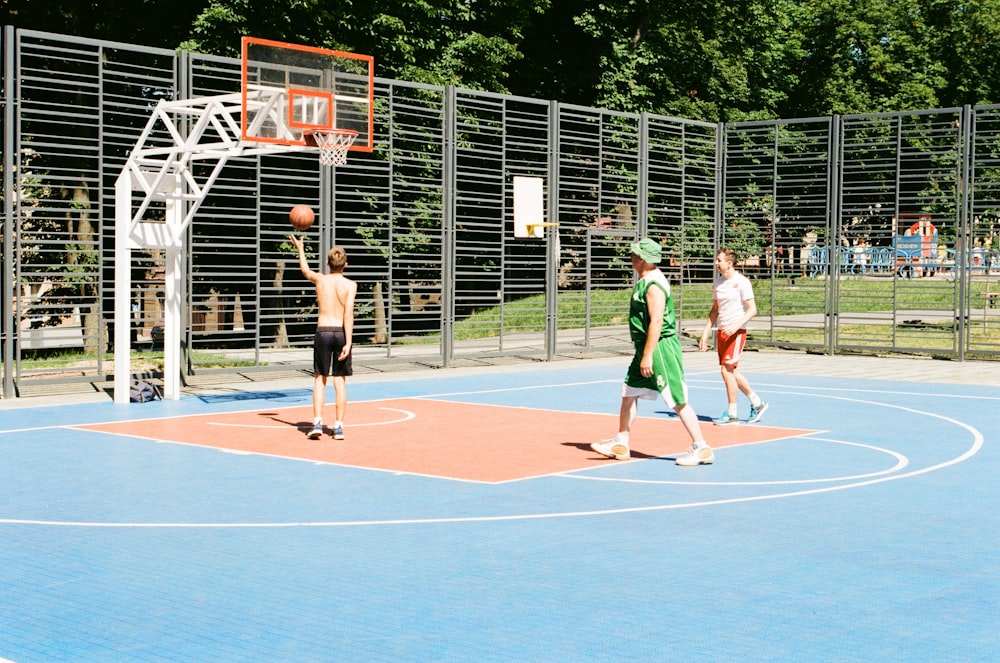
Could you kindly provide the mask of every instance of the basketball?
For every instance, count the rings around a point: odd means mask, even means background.
[[[313,224],[315,216],[313,211],[308,205],[300,204],[293,207],[289,214],[290,220],[292,225],[296,230],[303,231],[309,228]]]

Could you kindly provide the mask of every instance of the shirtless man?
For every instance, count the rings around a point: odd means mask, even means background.
[[[329,274],[320,274],[309,268],[304,252],[304,240],[294,235],[288,236],[298,251],[300,270],[314,284],[319,312],[314,342],[313,428],[306,435],[311,439],[319,439],[323,433],[322,413],[328,374],[332,375],[335,391],[335,420],[331,436],[337,440],[344,440],[343,423],[347,407],[346,377],[352,375],[351,349],[354,320],[354,306],[358,283],[344,276],[343,271],[347,264],[345,251],[339,247],[332,248],[328,255]]]

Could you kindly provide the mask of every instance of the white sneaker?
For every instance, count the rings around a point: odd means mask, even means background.
[[[681,466],[697,466],[703,464],[710,464],[714,462],[715,458],[713,450],[707,444],[699,447],[694,447],[685,454],[677,458],[675,464]]]
[[[618,441],[616,437],[612,439],[604,441],[600,443],[595,442],[590,445],[592,450],[604,456],[618,460],[628,460],[630,457],[630,452],[629,445]]]

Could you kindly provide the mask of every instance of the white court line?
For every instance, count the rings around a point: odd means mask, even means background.
[[[788,393],[800,393],[804,391],[856,393],[861,394],[868,394],[910,396],[963,399],[974,400],[1000,401],[1000,396],[992,396],[961,394],[953,394],[937,392],[932,393],[927,391],[911,391],[876,389],[869,389],[838,387],[806,386],[770,383],[754,381],[753,384],[763,387],[773,387],[779,389],[793,389],[797,392],[784,392]],[[866,380],[874,380],[877,378],[862,378]]]
[[[895,457],[897,461],[896,465],[886,470],[864,474],[814,479],[763,481],[733,481],[727,482],[717,481],[711,482],[632,479],[609,477],[595,477],[578,474],[578,472],[589,471],[591,469],[560,473],[558,477],[591,481],[663,485],[704,486],[761,486],[824,483],[855,480],[894,473],[908,466],[909,459],[895,451],[877,446],[848,441],[806,436],[802,436],[797,439],[822,441],[871,449]],[[763,442],[756,442],[752,445],[766,444],[780,440],[776,439]],[[751,446],[741,443],[740,447]]]
[[[605,383],[621,383],[621,379],[603,379],[598,380],[479,390],[424,394],[404,395],[353,401],[351,403],[374,403],[410,399],[416,400],[442,398],[440,397],[496,393],[540,389],[560,388]],[[191,417],[203,417],[219,413],[207,412],[190,412],[181,414],[172,414],[168,416],[131,418],[124,420],[118,419],[70,424],[57,424],[4,430],[0,430],[0,434],[32,432],[57,429],[68,429],[126,423],[133,423],[145,421],[158,421]],[[302,408],[312,403],[309,398],[303,397],[302,402],[294,405],[284,405],[280,407],[263,407],[259,405],[245,409],[238,409],[225,412],[227,414],[252,413],[266,411],[277,411]],[[501,406],[515,408],[519,406]],[[550,409],[548,408],[532,408],[536,409]],[[550,410],[563,412],[565,410]]]
[[[392,424],[401,423],[415,418],[416,414],[410,411],[396,408],[379,407],[375,409],[403,413],[404,417],[381,422],[359,423],[353,423],[344,427],[349,429],[363,427],[388,425]],[[206,422],[210,425],[225,427],[287,430],[289,425],[264,425],[216,422]]]
[[[1000,397],[996,397],[962,394],[951,394],[938,392],[893,390],[806,386],[760,382],[760,386],[789,390],[784,393],[801,395],[802,390],[821,392],[837,392],[867,394],[911,396],[981,400],[996,400],[1000,401]],[[549,384],[450,392],[410,396],[410,398],[427,399],[478,394],[484,394],[582,386],[600,384],[621,384],[622,378],[610,378],[596,380]],[[697,388],[705,388],[705,384],[711,384],[710,389],[721,391],[723,388],[717,372],[702,371],[705,377],[697,378],[692,373],[688,373],[685,380],[690,387],[693,382],[698,382]]]
[[[472,516],[350,521],[228,523],[197,522],[193,523],[125,523],[74,521],[56,521],[17,519],[0,519],[0,524],[58,527],[158,529],[251,529],[274,528],[327,528],[503,522],[590,517],[652,512],[725,505],[814,495],[852,489],[915,477],[961,463],[975,455],[983,446],[984,436],[974,427],[950,417],[902,406],[827,395],[829,398],[891,408],[937,419],[964,429],[972,435],[972,445],[960,455],[938,464],[915,470],[851,483],[780,493],[682,503],[662,504],[594,510],[485,516]]]
[[[369,403],[405,399],[431,399],[458,396],[523,391],[541,389],[564,388],[598,384],[621,384],[621,378],[609,378],[607,379],[488,389],[408,395],[354,401],[358,403]],[[761,386],[768,386],[792,391],[777,392],[796,395],[800,395],[803,390],[822,392],[875,393],[880,395],[891,394],[895,395],[978,400],[1000,400],[1000,397],[996,397],[912,391],[895,391],[807,386],[761,383]],[[50,430],[124,423],[119,419],[75,424],[59,424],[0,430],[0,435]],[[294,405],[284,405],[280,407],[254,407],[243,410],[232,410],[225,414],[234,414],[244,412],[258,412],[266,410],[283,410],[300,408],[309,403],[308,399],[303,397],[302,402]],[[159,417],[150,417],[129,419],[128,422],[154,421],[195,416],[204,416],[211,413],[199,413],[193,412]],[[723,389],[714,378],[710,390],[717,391]],[[717,376],[717,372],[698,371],[703,374]],[[690,374],[686,381],[690,387],[695,380],[691,379]],[[708,388],[698,383],[695,388]],[[501,406],[515,408],[528,406]],[[709,379],[700,380],[707,384]],[[548,408],[530,408],[534,409],[550,409]],[[596,414],[609,414],[605,412]]]

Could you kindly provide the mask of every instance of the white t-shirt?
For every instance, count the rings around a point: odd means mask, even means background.
[[[717,304],[718,310],[717,327],[722,328],[738,322],[742,319],[746,311],[746,302],[755,299],[751,283],[745,276],[738,272],[734,273],[728,280],[720,275],[716,277],[713,286],[713,299]]]

